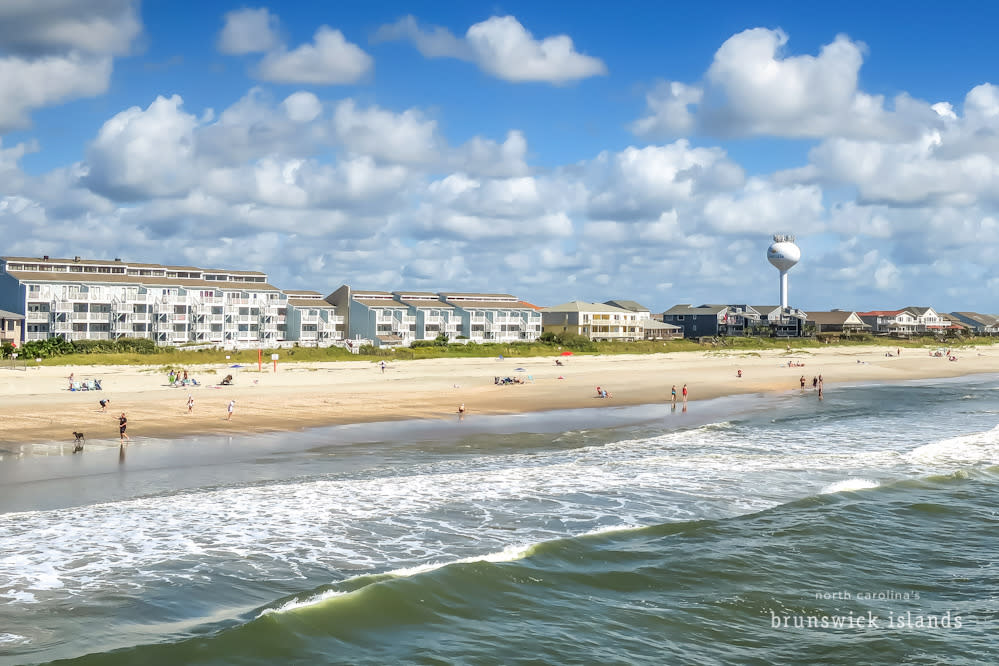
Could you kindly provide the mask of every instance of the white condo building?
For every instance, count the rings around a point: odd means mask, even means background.
[[[124,262],[120,260],[57,259],[46,256],[38,258],[24,257],[0,257],[0,307],[25,315],[23,339],[27,341],[59,336],[71,340],[91,339],[148,338],[161,345],[196,343],[230,346],[276,345],[284,341],[306,339],[312,332],[310,316],[301,317],[299,310],[329,310],[317,292],[284,292],[267,283],[267,275],[261,272]],[[327,319],[334,332],[322,341],[342,339],[342,322]],[[295,325],[289,332],[289,313]]]
[[[338,314],[346,318],[350,338],[370,341],[377,346],[407,346],[415,340],[433,340],[443,333],[451,340],[462,338],[477,342],[507,342],[536,340],[541,334],[542,314],[531,306],[509,294],[403,291],[390,292],[352,289],[349,285],[344,285],[325,299],[335,306]]]

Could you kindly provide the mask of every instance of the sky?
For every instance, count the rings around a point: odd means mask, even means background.
[[[806,309],[891,309],[913,305],[999,313],[999,45],[992,34],[999,8],[989,3],[839,3],[441,2],[432,3],[307,1],[266,4],[146,0],[5,0],[0,5],[0,256],[57,256],[265,271],[276,287],[331,292],[344,283],[359,289],[504,292],[543,306],[578,300],[632,299],[659,313],[677,303],[778,303],[778,273],[765,259],[773,233],[795,234],[803,259],[790,273],[790,305]]]

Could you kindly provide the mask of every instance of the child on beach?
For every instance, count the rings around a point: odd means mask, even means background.
[[[673,385],[672,388],[671,395],[672,399],[672,403],[675,404],[677,401],[677,389],[675,385]]]
[[[192,413],[193,412],[194,400],[193,395],[189,394],[188,397],[187,401],[188,413]]]
[[[110,399],[102,399],[99,401],[99,405],[100,403],[102,413],[106,413],[107,407],[108,407],[110,403]]]
[[[124,412],[122,412],[119,418],[120,439],[123,445],[125,440],[130,440],[130,438],[126,432],[127,424],[127,420],[126,416]]]
[[[233,399],[229,401],[227,408],[227,415],[226,419],[227,421],[231,420],[232,415],[234,410],[235,400]]]

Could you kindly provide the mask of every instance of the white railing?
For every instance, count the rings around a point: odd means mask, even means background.
[[[48,322],[52,316],[50,312],[29,311],[26,315],[26,322]]]

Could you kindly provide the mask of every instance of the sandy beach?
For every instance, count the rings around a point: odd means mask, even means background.
[[[688,385],[691,403],[732,393],[795,391],[803,374],[810,389],[814,375],[823,375],[827,400],[844,383],[952,377],[976,373],[999,372],[999,348],[985,347],[958,349],[956,362],[929,355],[927,350],[903,349],[900,357],[886,357],[887,346],[748,352],[713,350],[652,355],[573,356],[557,367],[555,357],[443,359],[388,362],[384,373],[377,362],[279,363],[276,373],[271,365],[234,368],[222,365],[185,367],[200,386],[171,387],[161,368],[133,366],[28,367],[26,371],[0,367],[0,398],[5,406],[0,421],[0,441],[9,452],[22,452],[21,444],[64,441],[71,452],[74,431],[84,432],[89,443],[118,444],[118,415],[126,412],[130,437],[179,437],[193,434],[286,431],[341,423],[419,418],[456,418],[458,404],[465,403],[469,419],[474,415],[669,402],[671,386]],[[78,379],[100,378],[103,391],[69,391],[67,378],[71,372]],[[524,384],[495,385],[494,377],[518,377]],[[596,398],[596,385],[610,391],[609,399]],[[236,400],[232,420],[226,420],[227,404]],[[232,386],[217,385],[229,373],[235,377]],[[100,411],[99,399],[111,400],[107,413]],[[188,413],[188,396],[195,398],[193,412]]]

